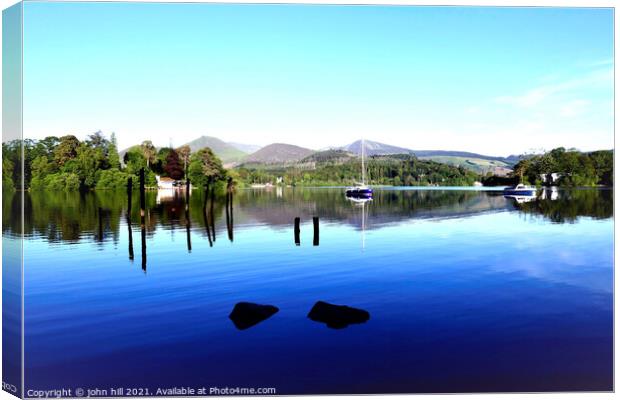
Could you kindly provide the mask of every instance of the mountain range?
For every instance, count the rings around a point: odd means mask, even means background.
[[[227,167],[243,165],[248,166],[260,164],[271,165],[279,165],[300,162],[319,162],[324,161],[339,162],[362,154],[362,141],[358,140],[345,146],[331,147],[326,150],[318,151],[294,145],[282,143],[274,143],[263,147],[250,144],[234,142],[227,142],[215,137],[204,135],[185,144],[194,152],[209,146]],[[414,155],[419,158],[464,167],[479,173],[485,173],[489,171],[500,174],[508,172],[522,157],[513,155],[506,157],[489,156],[471,152],[439,150],[415,150],[369,140],[364,140],[364,151],[367,156],[406,154]]]

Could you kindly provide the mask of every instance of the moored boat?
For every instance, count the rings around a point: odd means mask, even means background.
[[[365,184],[366,179],[365,156],[365,143],[363,137],[361,142],[361,146],[362,176],[362,182],[353,187],[348,187],[345,192],[345,196],[352,198],[372,198],[373,194],[373,190]]]
[[[503,191],[504,195],[519,196],[536,196],[537,191],[537,187],[528,186],[520,183],[515,186],[505,188]]]
[[[360,186],[351,187],[346,189],[346,196],[351,197],[364,198],[368,198],[372,197],[373,193],[372,189],[365,185],[358,185]]]

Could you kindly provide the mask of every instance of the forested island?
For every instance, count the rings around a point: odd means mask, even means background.
[[[188,146],[156,148],[149,140],[119,153],[114,133],[108,138],[98,131],[81,141],[75,136],[49,137],[39,140],[27,139],[23,141],[24,171],[24,188],[34,190],[113,190],[126,188],[129,177],[135,177],[144,168],[147,187],[157,188],[156,176],[167,177],[182,184],[188,178],[196,188],[210,184],[221,185],[226,181],[233,181],[237,187],[260,184],[295,186],[343,186],[355,184],[361,176],[361,160],[356,154],[343,150],[335,149],[304,154],[299,159],[276,162],[259,162],[248,156],[248,161],[226,165],[211,147],[193,148]],[[465,167],[419,158],[414,154],[375,154],[365,158],[368,184],[402,186],[471,186],[480,182],[487,186],[508,185],[521,182],[538,186],[553,185],[569,187],[586,186],[613,186],[613,150],[605,150],[586,153],[571,149],[558,148],[544,154],[523,156],[512,166],[513,170],[507,174],[497,175],[492,172],[482,173]],[[3,186],[5,190],[20,189],[22,141],[3,142]]]

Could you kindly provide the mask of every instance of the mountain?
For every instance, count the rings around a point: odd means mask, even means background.
[[[364,140],[364,146],[365,152],[367,156],[379,155],[400,154],[410,154],[412,150],[404,148],[381,143],[368,140]],[[362,155],[362,141],[358,140],[348,145],[341,147],[341,149],[358,155]]]
[[[490,171],[499,174],[504,174],[508,172],[513,165],[521,159],[521,156],[510,155],[509,157],[505,157],[489,156],[476,153],[461,151],[437,150],[414,150],[373,141],[365,140],[365,153],[370,156],[379,155],[402,154],[413,154],[420,159],[429,160],[456,166],[461,166],[479,173],[485,173]],[[340,148],[361,156],[361,139]]]
[[[245,164],[277,164],[281,163],[284,164],[298,161],[314,153],[314,151],[309,149],[293,145],[279,143],[275,143],[264,147],[246,157],[241,161]]]
[[[333,149],[318,151],[302,159],[299,163],[329,163],[340,164],[350,160],[350,159],[358,157],[356,155],[350,152],[343,150]]]
[[[237,162],[247,155],[247,153],[240,150],[231,144],[225,142],[217,138],[208,136],[202,136],[185,144],[188,145],[193,153],[205,147],[209,147],[225,164],[228,163]]]
[[[255,145],[251,144],[247,144],[234,142],[228,142],[226,143],[245,153],[250,154],[255,152],[261,148],[262,146]]]

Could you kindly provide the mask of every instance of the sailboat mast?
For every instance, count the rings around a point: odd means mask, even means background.
[[[365,142],[363,136],[361,141],[362,149],[362,185],[365,185],[366,183],[366,179],[365,160]]]

